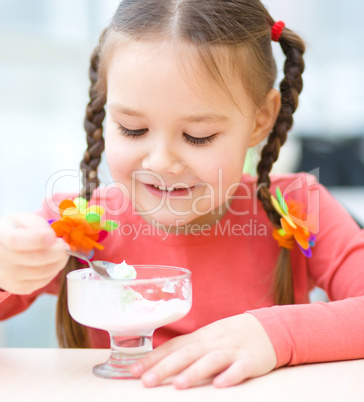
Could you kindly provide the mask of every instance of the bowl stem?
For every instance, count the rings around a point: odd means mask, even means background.
[[[133,377],[128,368],[139,359],[152,350],[152,345],[153,331],[147,335],[137,336],[120,336],[109,333],[110,337],[111,353],[108,359],[105,363],[97,365],[93,368],[93,373],[100,377],[118,379]]]

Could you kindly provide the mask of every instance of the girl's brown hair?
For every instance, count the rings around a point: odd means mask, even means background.
[[[89,75],[91,83],[90,90],[90,101],[87,106],[84,126],[87,134],[87,149],[81,163],[84,187],[81,194],[88,200],[99,183],[97,172],[104,146],[102,123],[105,115],[104,106],[106,102],[106,75],[108,63],[120,40],[154,41],[163,40],[175,40],[193,46],[201,66],[229,93],[226,81],[226,66],[229,66],[230,72],[238,75],[245,88],[258,107],[262,105],[269,90],[273,87],[276,77],[276,67],[272,52],[271,39],[271,27],[275,22],[259,0],[124,0],[120,4],[110,24],[101,36],[99,45],[92,54]],[[280,85],[282,106],[274,127],[261,154],[261,160],[258,165],[258,196],[267,215],[274,227],[280,227],[279,218],[270,201],[270,181],[269,174],[289,131],[293,122],[292,116],[297,107],[299,94],[302,89],[302,81],[304,44],[296,34],[285,27],[279,41],[286,58],[284,69],[284,77]],[[60,346],[67,347],[90,347],[90,342],[87,335],[87,329],[73,321],[67,312],[65,276],[68,272],[78,267],[78,262],[71,260],[64,271],[61,286],[57,308],[57,330]],[[275,304],[294,304],[294,295],[289,251],[282,248],[277,264],[274,285]]]

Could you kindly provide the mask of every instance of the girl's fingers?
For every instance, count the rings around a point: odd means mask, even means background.
[[[66,264],[69,257],[66,252],[66,245],[64,241],[56,238],[56,234],[45,219],[39,216],[32,214],[24,213],[0,219],[0,254],[1,258],[0,265],[0,279],[1,287],[11,293],[18,294],[29,294],[36,290],[45,286],[63,269]]]
[[[221,350],[215,350],[210,352],[203,356],[192,364],[174,379],[173,382],[176,388],[182,389],[183,388],[188,388],[196,385],[202,381],[207,379],[217,374],[226,369],[230,365],[232,361],[232,357],[229,352]]]
[[[16,274],[19,278],[23,278],[24,281],[34,281],[51,279],[56,276],[57,273],[63,269],[67,261],[61,261],[54,262],[37,267],[34,267],[14,266],[14,270],[16,270]]]
[[[1,260],[3,266],[0,272],[1,287],[11,293],[18,294],[30,294],[35,290],[48,284],[66,265],[69,257],[65,250],[65,242],[61,239],[56,239],[55,243],[41,252],[19,251],[10,251],[0,244],[0,255],[4,256]]]
[[[13,294],[20,295],[28,295],[39,289],[40,289],[50,283],[53,278],[48,278],[48,280],[43,280],[45,279],[39,280],[23,281],[15,285],[13,284],[6,288],[7,291]]]
[[[45,286],[53,280],[56,276],[64,267],[66,263],[60,262],[58,263],[49,265],[38,268],[25,268],[22,266],[13,266],[12,269],[15,273],[17,279],[15,279],[10,273],[6,278],[2,278],[1,287],[11,293],[16,294],[27,294],[31,293],[35,290],[41,288]]]
[[[15,264],[29,267],[36,268],[42,267],[48,265],[55,264],[61,261],[67,262],[68,256],[66,252],[66,248],[65,243],[62,239],[56,239],[54,244],[42,250],[32,251],[20,251],[14,252],[12,258],[12,262]]]
[[[24,213],[25,214],[19,214],[15,217],[5,217],[0,220],[0,243],[8,249],[16,251],[35,250],[40,250],[48,246],[53,244],[56,238],[56,234],[55,233],[46,220],[36,215]]]
[[[223,350],[216,350],[206,353],[201,348],[198,344],[193,344],[169,355],[143,374],[141,378],[145,386],[152,387],[160,385],[166,378],[177,375],[173,381],[174,386],[179,389],[189,388],[197,385],[203,381],[221,373],[215,378],[213,382],[216,387],[226,387],[238,384],[253,375],[253,361],[248,357],[234,361],[234,354]],[[254,375],[259,375],[264,373],[258,373]]]
[[[265,373],[257,373],[253,376],[253,363],[251,358],[247,357],[246,358],[242,358],[234,362],[222,373],[216,377],[213,381],[213,385],[219,388],[227,387],[239,384],[245,380],[252,377],[256,375],[257,376]]]
[[[167,356],[192,342],[192,338],[193,334],[184,335],[177,337],[171,339],[150,352],[136,363],[131,366],[130,370],[134,377],[140,377],[141,375]]]
[[[143,384],[148,387],[151,387],[159,385],[167,378],[179,373],[185,369],[190,365],[201,357],[205,353],[200,345],[194,343],[186,346],[183,348],[170,354],[156,364],[149,370],[144,373],[141,377]]]

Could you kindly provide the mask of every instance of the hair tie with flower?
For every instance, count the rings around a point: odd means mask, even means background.
[[[105,247],[99,243],[107,237],[108,233],[120,227],[115,221],[109,220],[101,220],[105,212],[104,208],[98,205],[94,205],[88,206],[88,201],[82,197],[78,197],[73,200],[67,199],[63,200],[59,205],[59,213],[61,218],[57,220],[50,220],[48,221],[58,236],[62,238],[70,246],[71,250],[80,252],[90,259],[94,256],[94,247],[102,251]]]
[[[281,217],[280,221],[282,228],[273,230],[273,237],[278,243],[280,247],[291,249],[294,247],[294,239],[297,242],[300,249],[306,257],[312,257],[312,252],[311,247],[315,246],[316,236],[310,232],[307,226],[302,225],[302,219],[304,212],[303,205],[293,200],[288,200],[287,203],[277,185],[276,190],[277,199],[271,194],[271,201],[274,208]]]

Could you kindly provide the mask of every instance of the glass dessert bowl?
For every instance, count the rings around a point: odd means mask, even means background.
[[[167,266],[147,265],[134,265],[138,279],[102,279],[89,268],[73,271],[67,274],[68,309],[72,318],[83,325],[107,331],[110,336],[111,353],[107,361],[94,367],[92,372],[98,376],[109,378],[121,378],[132,377],[128,367],[152,349],[153,330],[183,318],[190,310],[192,301],[191,272],[183,268]],[[97,261],[93,264],[105,263]]]

